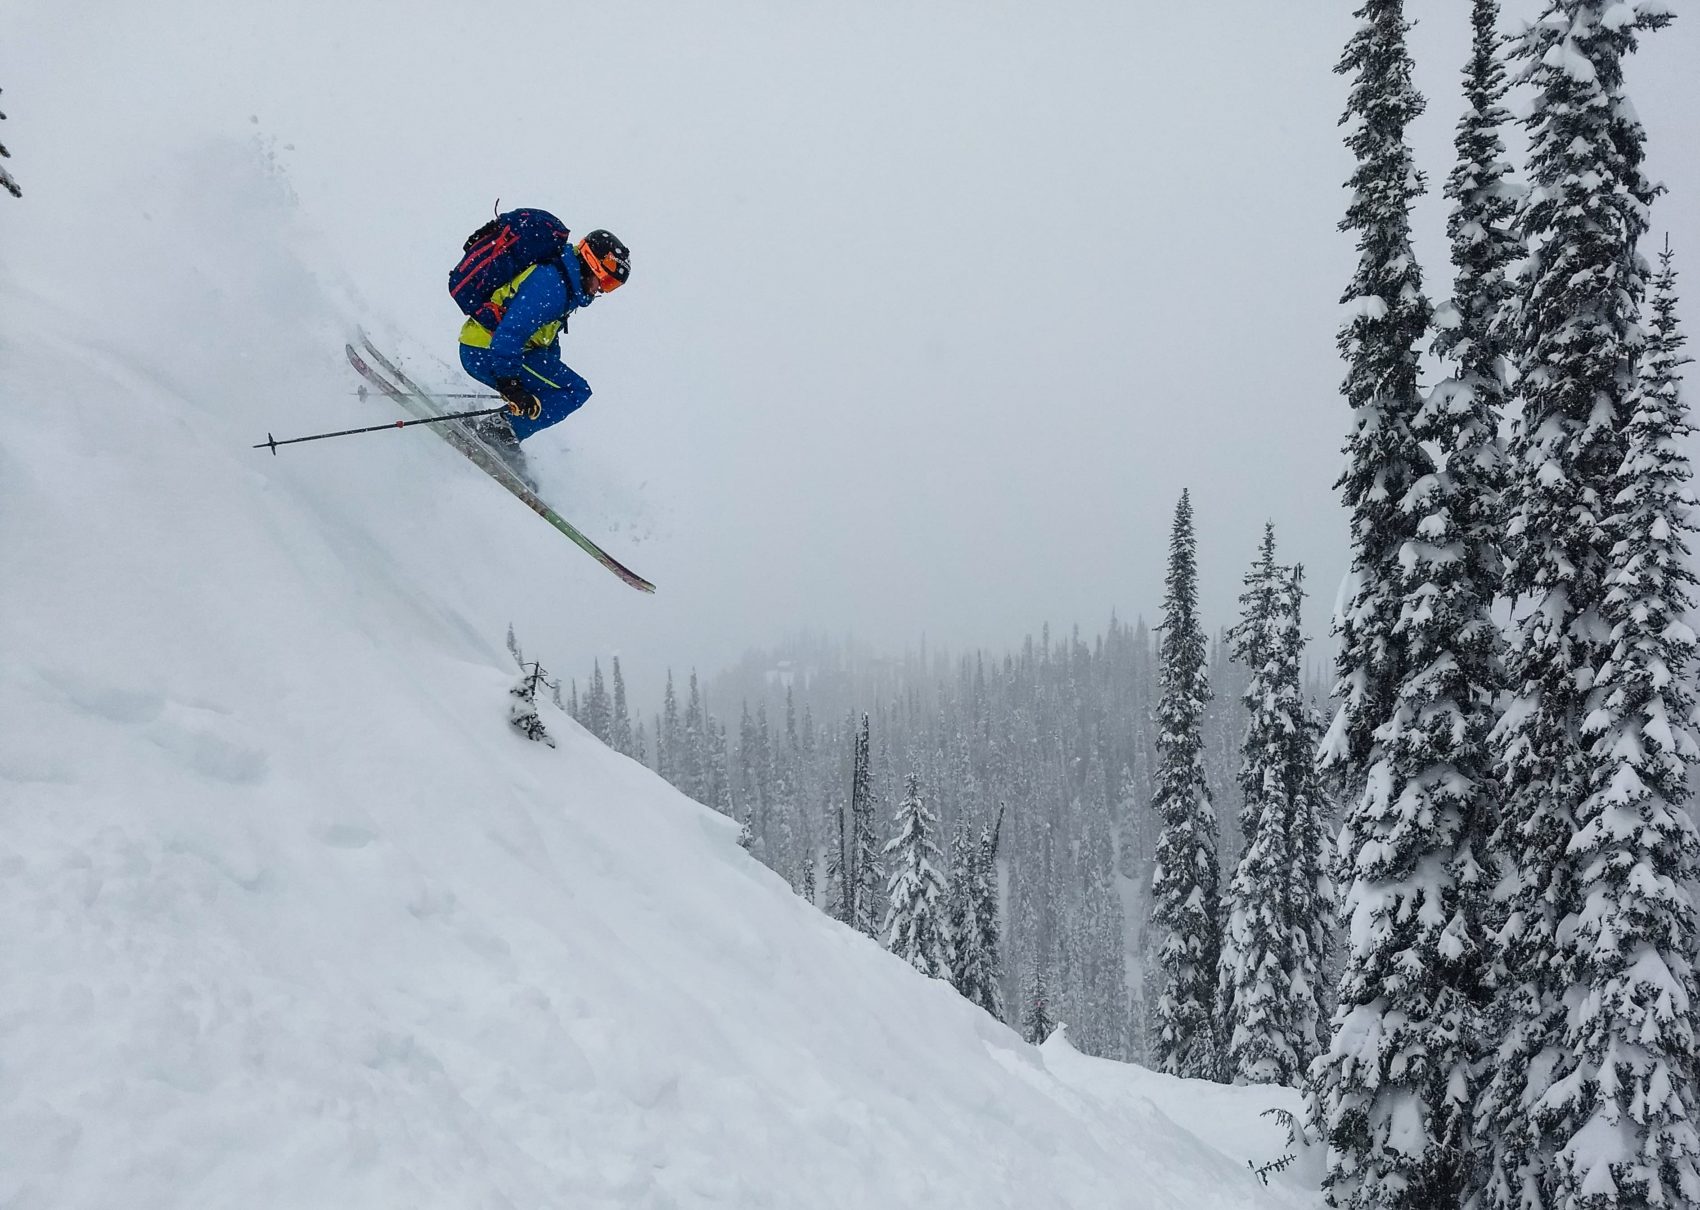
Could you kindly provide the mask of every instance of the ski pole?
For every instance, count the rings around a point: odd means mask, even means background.
[[[452,414],[442,416],[409,420],[399,420],[385,424],[318,434],[290,439],[278,440],[269,433],[267,442],[255,444],[252,448],[268,448],[275,455],[279,446],[357,434],[411,427],[415,425],[439,423],[491,415],[507,411],[506,406]]]
[[[446,399],[494,399],[503,398],[497,393],[493,392],[471,393],[454,393],[434,392],[429,395],[419,392],[404,392],[398,392],[404,397],[415,398]],[[370,393],[367,387],[361,386],[351,393],[363,399],[367,397]]]

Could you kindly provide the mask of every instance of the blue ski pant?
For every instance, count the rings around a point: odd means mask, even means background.
[[[498,378],[513,374],[538,398],[542,408],[541,415],[535,420],[525,417],[509,416],[516,438],[522,441],[537,432],[560,422],[580,408],[592,394],[587,380],[561,362],[555,345],[523,354],[516,374],[512,357],[494,355],[491,350],[462,343],[460,347],[461,363],[468,374],[483,384],[494,388]]]

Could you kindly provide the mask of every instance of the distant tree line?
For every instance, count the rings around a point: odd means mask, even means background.
[[[1055,641],[1048,627],[1007,656],[915,653],[893,662],[820,640],[800,639],[780,653],[755,653],[714,683],[714,702],[737,700],[737,715],[722,717],[693,671],[682,702],[670,673],[658,713],[633,723],[618,659],[569,690],[566,708],[594,734],[656,770],[686,793],[740,822],[745,847],[818,906],[952,984],[994,1016],[1019,1024],[1044,1000],[1043,1022],[1069,1024],[1071,1041],[1087,1053],[1156,1063],[1158,948],[1167,934],[1148,921],[1163,818],[1153,807],[1161,737],[1157,717],[1159,635],[1112,617],[1103,636]],[[1198,776],[1216,803],[1241,803],[1248,691],[1262,693],[1248,657],[1234,662],[1235,630],[1209,641],[1193,634],[1205,686],[1195,725]],[[1289,645],[1284,710],[1303,698],[1311,720],[1321,683],[1302,685],[1295,571],[1273,564],[1273,535],[1266,532],[1259,609],[1278,612],[1248,622]],[[1236,862],[1245,844],[1241,810],[1210,831],[1222,861]],[[1219,974],[1211,958],[1202,1013],[1214,1020]],[[1260,781],[1253,827],[1261,826],[1265,798]],[[1255,996],[1245,995],[1246,1012],[1259,1012]]]

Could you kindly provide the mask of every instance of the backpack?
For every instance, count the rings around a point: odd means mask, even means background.
[[[569,246],[570,232],[557,217],[540,209],[518,209],[499,214],[474,232],[463,245],[464,256],[450,272],[448,282],[450,293],[463,312],[492,330],[500,321],[500,309],[490,304],[492,294],[531,266],[559,260]]]

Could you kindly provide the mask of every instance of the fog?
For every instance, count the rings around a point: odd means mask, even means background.
[[[1320,654],[1346,554],[1344,518],[1332,489],[1348,421],[1334,341],[1339,299],[1356,257],[1337,227],[1351,165],[1337,127],[1347,82],[1331,70],[1352,27],[1349,3],[939,2],[518,4],[0,1],[0,102],[24,200],[0,199],[0,273],[98,300],[101,282],[53,280],[55,242],[87,238],[110,207],[171,220],[170,198],[195,187],[199,148],[236,135],[274,158],[299,200],[300,230],[286,233],[433,382],[470,390],[453,363],[458,316],[442,285],[464,236],[500,203],[552,208],[578,231],[608,226],[633,248],[631,285],[574,318],[563,355],[595,388],[587,408],[533,443],[532,459],[595,505],[576,520],[661,587],[653,599],[635,595],[563,543],[560,558],[583,563],[582,592],[546,600],[514,566],[512,619],[531,647],[571,672],[618,651],[640,703],[653,700],[665,665],[711,670],[801,628],[855,636],[879,648],[1011,646],[1045,622],[1095,629],[1112,613],[1156,615],[1172,506],[1183,487],[1194,492],[1205,624],[1226,625],[1264,520],[1274,521],[1282,558],[1305,562],[1313,595],[1307,623]],[[1672,188],[1653,216],[1677,247],[1691,333],[1700,289],[1700,24],[1687,17],[1647,41],[1631,68],[1632,97],[1650,132],[1650,173]],[[1418,1],[1414,48],[1429,109],[1412,134],[1432,187],[1416,218],[1431,297],[1449,292],[1444,199],[1470,3]],[[1506,19],[1534,16],[1539,4],[1515,0]]]

